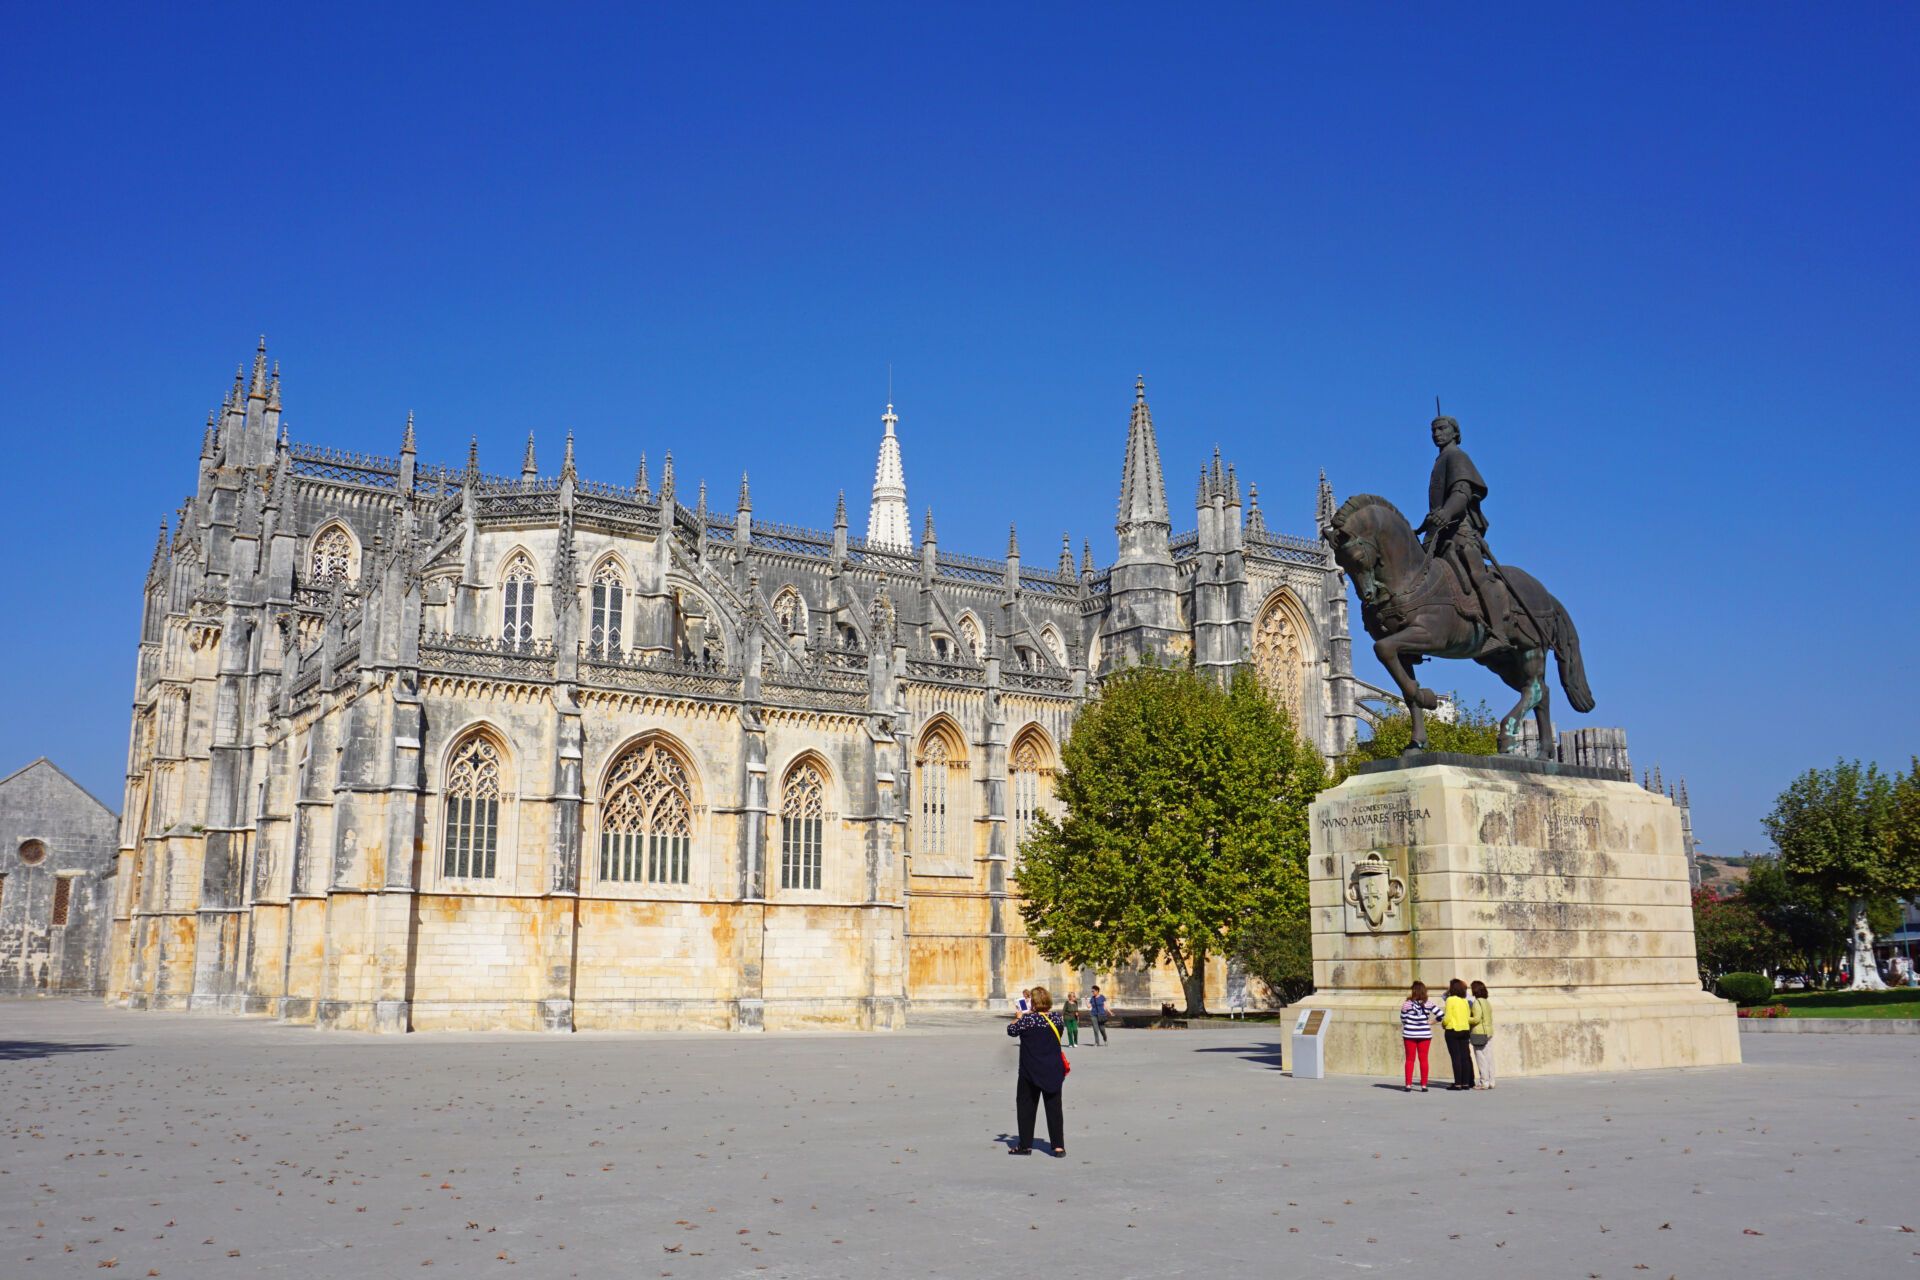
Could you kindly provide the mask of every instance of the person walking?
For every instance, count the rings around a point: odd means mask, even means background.
[[[1063,1011],[1066,1036],[1065,1045],[1077,1047],[1079,1026],[1078,1022],[1079,1004],[1077,993],[1071,991],[1066,994]]]
[[[1044,1100],[1052,1155],[1065,1157],[1063,1111],[1061,1093],[1068,1068],[1062,1046],[1058,1016],[1051,1012],[1051,995],[1045,987],[1036,987],[1028,993],[1033,1008],[1008,1024],[1007,1034],[1020,1040],[1016,1093],[1017,1144],[1009,1149],[1009,1154],[1030,1155],[1038,1105]]]
[[[1441,1019],[1455,1080],[1449,1087],[1450,1091],[1472,1090],[1473,1086],[1473,1068],[1470,1055],[1471,1008],[1468,996],[1468,989],[1463,980],[1456,978],[1450,981]]]
[[[1105,1045],[1107,1038],[1105,1026],[1108,1016],[1108,1001],[1098,985],[1093,985],[1089,1003],[1094,1045]]]
[[[1442,1008],[1429,999],[1424,982],[1414,981],[1408,998],[1399,1009],[1404,1051],[1404,1074],[1403,1091],[1412,1092],[1413,1071],[1417,1059],[1420,1071],[1420,1092],[1428,1092],[1430,1050],[1433,1033],[1433,1022],[1442,1016]]]
[[[1483,981],[1477,980],[1471,984],[1472,1006],[1469,1030],[1469,1037],[1476,1078],[1475,1088],[1489,1090],[1495,1087],[1492,1042],[1494,1030],[1494,1019],[1488,989]]]

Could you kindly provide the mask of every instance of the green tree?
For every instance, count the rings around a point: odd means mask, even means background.
[[[1307,807],[1326,779],[1320,758],[1244,668],[1224,687],[1190,671],[1145,664],[1110,677],[1077,719],[1054,786],[1066,812],[1058,822],[1043,814],[1021,848],[1018,878],[1027,929],[1042,957],[1062,964],[1114,968],[1137,957],[1148,964],[1169,960],[1181,980],[1189,1016],[1205,1013],[1205,968],[1208,958],[1237,954],[1252,923],[1306,914]]]
[[[1450,723],[1430,714],[1427,718],[1429,750],[1479,755],[1498,755],[1499,718],[1482,702],[1470,708],[1461,706],[1456,702],[1457,714]],[[1366,762],[1400,756],[1412,740],[1410,717],[1403,712],[1386,718],[1376,725],[1371,736],[1358,744],[1338,764],[1332,782],[1342,782]]]
[[[1832,769],[1807,771],[1782,792],[1764,823],[1778,850],[1788,878],[1811,887],[1830,901],[1847,903],[1852,950],[1852,989],[1878,989],[1883,986],[1873,959],[1873,930],[1869,910],[1876,900],[1920,894],[1920,848],[1907,815],[1920,800],[1909,799],[1917,786],[1913,773],[1889,778],[1875,766],[1840,760]]]
[[[1257,978],[1284,1002],[1291,1004],[1311,994],[1314,988],[1310,914],[1303,903],[1300,908],[1249,921],[1240,939],[1237,957],[1247,973]]]
[[[1711,988],[1714,979],[1731,972],[1750,971],[1772,965],[1782,942],[1754,906],[1739,896],[1721,896],[1708,886],[1694,890],[1692,897],[1697,959],[1705,985]]]
[[[1836,903],[1814,886],[1789,878],[1777,856],[1753,858],[1740,897],[1755,911],[1774,937],[1775,951],[1765,962],[1768,968],[1811,971],[1836,963],[1847,944],[1848,922],[1845,906]]]

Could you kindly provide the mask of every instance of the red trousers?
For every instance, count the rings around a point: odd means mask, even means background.
[[[1417,1058],[1420,1070],[1420,1084],[1424,1087],[1429,1083],[1429,1058],[1431,1039],[1422,1039],[1402,1038],[1405,1049],[1405,1083],[1411,1085],[1413,1081],[1413,1070]]]

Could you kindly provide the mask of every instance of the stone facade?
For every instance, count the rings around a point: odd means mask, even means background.
[[[1328,1011],[1325,1045],[1327,1071],[1397,1079],[1403,1064],[1397,1010],[1417,977],[1438,997],[1452,978],[1488,983],[1495,1013],[1496,1077],[1738,1063],[1741,1055],[1733,1005],[1701,990],[1696,962],[1689,876],[1678,812],[1671,800],[1630,783],[1543,763],[1526,773],[1490,760],[1486,765],[1435,764],[1356,775],[1317,799],[1311,811],[1310,895],[1316,992],[1306,1005]]]
[[[117,816],[44,757],[0,779],[0,994],[99,994],[103,991],[118,842]]]
[[[1344,583],[1319,541],[1273,534],[1218,455],[1200,474],[1194,533],[1173,535],[1145,387],[1135,387],[1113,565],[1024,563],[1015,536],[1000,560],[943,551],[929,510],[917,549],[904,544],[905,469],[889,405],[866,538],[850,536],[843,497],[829,531],[758,521],[744,475],[731,513],[713,511],[704,482],[689,495],[665,454],[656,488],[643,455],[631,486],[578,476],[570,437],[558,473],[541,473],[531,437],[518,476],[483,475],[473,446],[463,467],[420,466],[411,417],[397,458],[377,458],[289,442],[280,426],[280,383],[263,344],[205,429],[195,491],[159,539],[146,580],[109,990],[133,1007],[214,1009],[345,1028],[894,1027],[915,1007],[985,1008],[1022,986],[1069,977],[1038,958],[1023,935],[1013,871],[1023,828],[1050,799],[1059,746],[1101,675],[1151,652],[1220,672],[1251,659],[1330,758],[1353,742],[1357,696],[1349,665]],[[1106,975],[1124,1002],[1178,997],[1171,972]]]

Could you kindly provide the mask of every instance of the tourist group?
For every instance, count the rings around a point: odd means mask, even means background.
[[[1492,1043],[1495,1022],[1486,983],[1477,980],[1470,986],[1460,978],[1451,979],[1443,1003],[1431,1001],[1425,983],[1413,981],[1408,999],[1400,1006],[1399,1015],[1404,1048],[1404,1091],[1412,1092],[1414,1067],[1418,1062],[1420,1092],[1428,1092],[1430,1048],[1436,1021],[1444,1032],[1454,1077],[1449,1091],[1495,1088]]]

